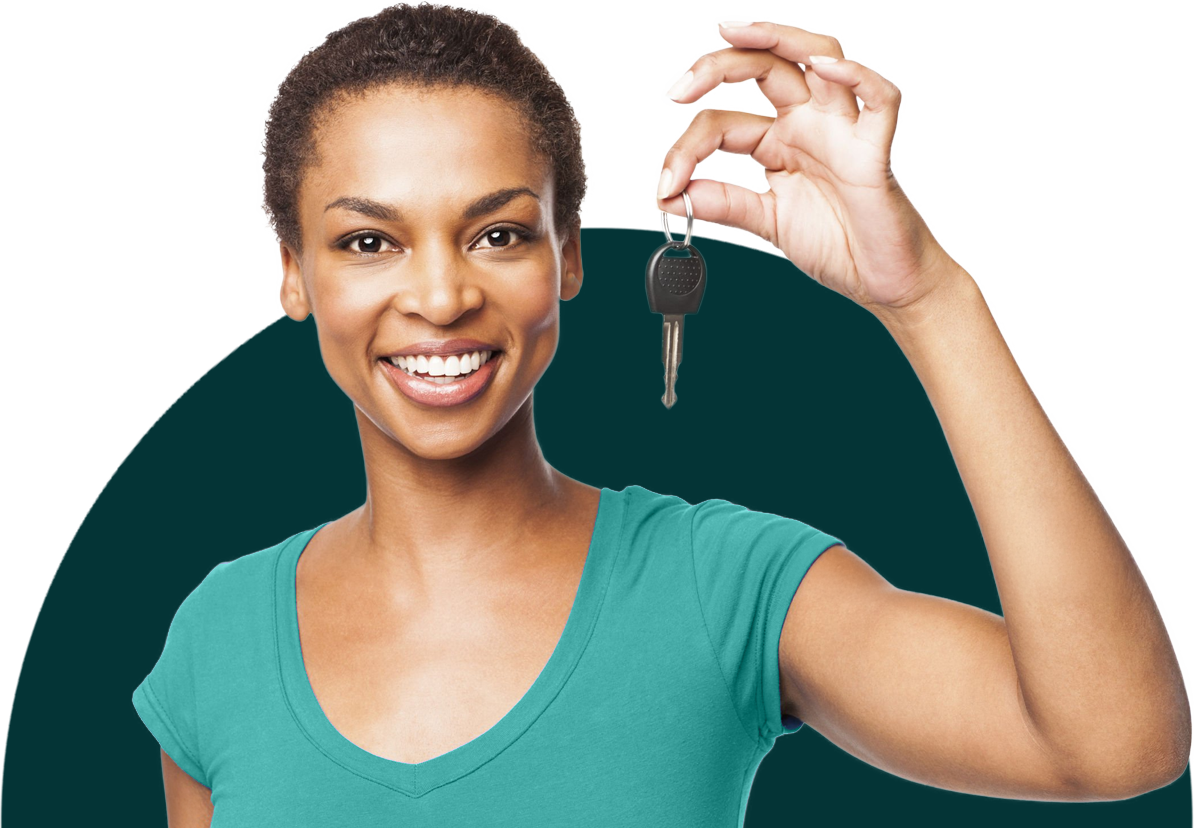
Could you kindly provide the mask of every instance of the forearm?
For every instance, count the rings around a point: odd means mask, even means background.
[[[998,590],[1026,714],[1044,744],[1080,776],[1112,787],[1144,774],[1156,779],[1185,767],[1190,751],[1190,710],[1176,658],[1156,605],[1129,550],[1028,386],[972,277],[950,259],[951,278],[941,281],[942,289],[908,312],[876,312],[916,371],[936,412],[979,523]]]

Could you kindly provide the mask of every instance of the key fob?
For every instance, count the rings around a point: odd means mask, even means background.
[[[673,242],[667,242],[654,252],[646,267],[646,289],[650,310],[654,313],[670,315],[684,315],[697,313],[703,299],[706,275],[705,261],[695,246],[689,244],[686,249]],[[688,256],[668,256],[664,254],[670,250],[687,250]]]

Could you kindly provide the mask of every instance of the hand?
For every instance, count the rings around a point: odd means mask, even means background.
[[[896,85],[859,63],[845,59],[837,39],[793,27],[759,21],[739,28],[719,27],[722,35],[733,47],[703,55],[669,94],[680,103],[693,102],[721,83],[754,79],[776,110],[776,117],[721,110],[702,110],[667,155],[660,183],[659,204],[668,213],[686,216],[681,192],[687,187],[695,218],[745,229],[771,242],[811,278],[875,312],[902,309],[917,303],[961,270],[938,243],[897,182],[890,168],[890,152],[901,94]],[[760,194],[732,183],[690,178],[697,163],[718,149],[749,154],[765,168],[770,191]],[[810,63],[810,54],[836,57],[838,61]],[[860,113],[855,95],[865,103]]]

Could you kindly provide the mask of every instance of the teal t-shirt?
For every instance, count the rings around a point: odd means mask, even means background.
[[[621,491],[602,488],[594,532],[572,609],[552,656],[523,698],[487,732],[459,747],[422,763],[408,764],[374,755],[344,738],[323,714],[304,670],[297,622],[295,579],[297,559],[321,524],[271,547],[216,565],[181,604],[169,628],[161,657],[131,696],[137,713],[168,755],[186,772],[213,791],[213,828],[262,828],[303,825],[403,826],[408,825],[469,826],[741,826],[756,770],[778,736],[800,729],[798,720],[780,717],[779,637],[791,599],[817,555],[841,541],[801,522],[716,499],[695,504],[630,485]]]

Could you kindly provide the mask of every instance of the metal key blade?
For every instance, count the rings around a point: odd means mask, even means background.
[[[645,275],[645,285],[650,310],[663,316],[663,344],[662,359],[665,366],[665,393],[661,399],[666,408],[671,409],[677,401],[675,390],[679,365],[682,359],[685,315],[699,311],[706,281],[704,259],[696,248],[689,243],[686,256],[666,256],[665,254],[683,246],[670,242],[655,250],[647,265]]]
[[[684,325],[684,314],[665,314],[663,324],[663,362],[665,366],[665,392],[661,399],[664,405],[669,409],[674,405],[677,399],[675,388],[679,365],[682,359],[682,352]]]

